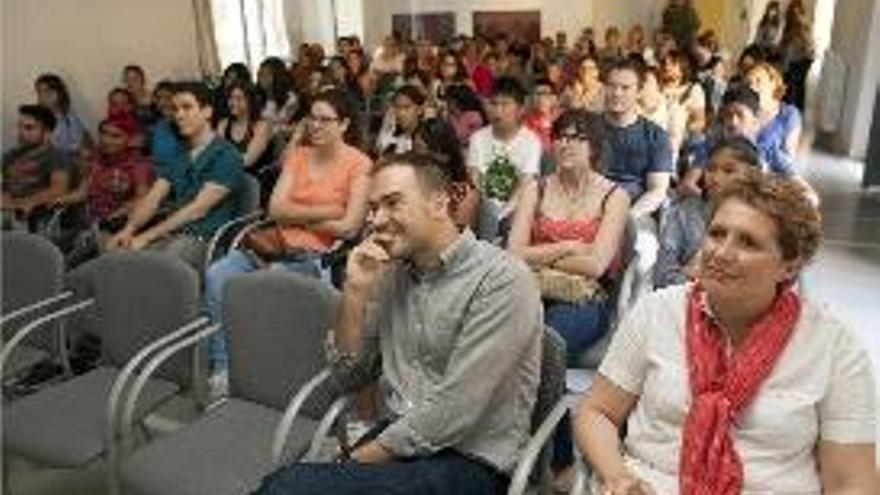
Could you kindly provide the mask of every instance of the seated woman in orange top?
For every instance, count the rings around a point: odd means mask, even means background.
[[[346,93],[332,88],[316,96],[313,101],[302,138],[291,144],[282,166],[282,171],[269,202],[268,216],[277,221],[280,237],[286,252],[298,252],[297,256],[288,256],[275,260],[261,260],[253,253],[237,248],[210,266],[205,277],[205,301],[209,316],[215,322],[220,320],[223,286],[226,280],[233,275],[253,271],[267,264],[315,276],[320,276],[319,257],[328,251],[336,241],[356,234],[363,224],[367,210],[367,189],[372,161],[351,144],[359,134],[355,126],[355,110]],[[228,367],[224,336],[218,336],[209,343],[209,363],[214,372],[222,372]]]

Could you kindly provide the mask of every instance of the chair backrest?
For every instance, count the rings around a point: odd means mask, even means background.
[[[39,301],[59,294],[63,287],[64,267],[63,256],[57,247],[47,239],[39,235],[22,232],[4,232],[0,235],[2,255],[2,313],[6,314]],[[54,341],[50,332],[40,332],[27,342],[49,351]],[[3,340],[7,339],[29,320],[25,319],[3,327]]]
[[[197,318],[200,313],[200,298],[198,275],[179,258],[155,252],[141,251],[108,253],[79,267],[68,275],[68,284],[82,297],[95,297],[96,303],[86,319],[88,326],[85,330],[100,336],[102,344],[102,358],[107,364],[121,366],[147,344]],[[157,375],[187,385],[191,369],[191,353],[182,352],[160,368]]]
[[[229,350],[230,358],[229,378],[230,396],[256,402],[277,409],[283,409],[292,396],[312,377],[326,365],[324,345],[327,331],[335,321],[339,296],[336,290],[321,280],[285,271],[265,270],[231,277],[225,288],[223,314],[224,327],[230,340]]]
[[[597,369],[603,359],[620,319],[631,306],[639,292],[636,286],[641,278],[637,275],[638,253],[635,248],[637,229],[634,219],[630,216],[627,221],[624,233],[624,238],[620,248],[621,270],[613,282],[609,296],[611,300],[610,315],[608,319],[608,327],[604,335],[580,355],[577,363],[578,367],[590,369]]]
[[[243,173],[243,183],[242,188],[238,200],[238,211],[236,216],[246,215],[256,211],[260,208],[261,192],[261,188],[260,183],[257,178],[248,173]]]
[[[532,415],[532,430],[537,429],[559,401],[564,397],[566,389],[566,364],[567,356],[565,340],[551,327],[545,325],[543,334],[540,378],[537,396]]]

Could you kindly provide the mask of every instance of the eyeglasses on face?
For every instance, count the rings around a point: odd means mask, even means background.
[[[339,121],[339,117],[328,116],[324,115],[317,115],[311,114],[307,116],[308,123],[312,124],[325,125]]]

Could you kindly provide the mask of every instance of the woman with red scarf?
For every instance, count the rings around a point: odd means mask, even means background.
[[[613,340],[592,389],[580,407],[575,428],[578,443],[595,474],[600,488],[592,493],[633,494],[733,495],[743,493],[878,494],[875,461],[876,409],[875,388],[868,354],[853,332],[826,307],[803,297],[792,283],[818,250],[821,234],[819,214],[797,185],[779,178],[753,176],[727,186],[712,200],[695,282],[645,295],[624,319]]]

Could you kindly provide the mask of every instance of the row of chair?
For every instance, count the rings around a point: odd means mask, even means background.
[[[195,420],[173,432],[153,437],[144,420],[181,394],[202,401],[205,382],[201,356],[205,339],[219,329],[200,317],[198,276],[180,261],[151,252],[107,254],[64,275],[60,255],[45,239],[27,234],[6,233],[3,237],[4,282],[3,315],[4,344],[0,353],[0,369],[6,377],[17,354],[27,346],[64,363],[69,333],[94,332],[102,341],[100,366],[86,373],[73,376],[67,363],[63,377],[28,396],[4,401],[1,412],[4,467],[12,454],[52,467],[80,469],[106,459],[109,493],[168,494],[237,494],[251,491],[263,476],[284,463],[302,459],[317,460],[330,434],[344,442],[351,395],[339,397],[324,357],[324,344],[339,298],[337,291],[322,281],[283,272],[263,271],[233,278],[227,286],[224,302],[224,328],[230,339],[229,399],[200,413]],[[565,387],[565,343],[550,329],[545,340],[541,385],[533,419],[535,431],[559,410]],[[511,485],[511,493],[522,493],[528,484],[531,462],[539,466],[531,480],[549,488],[549,450],[539,445],[524,455],[524,463]],[[23,324],[8,327],[7,322],[20,320]]]

